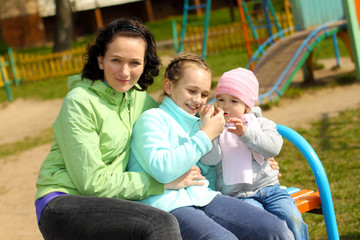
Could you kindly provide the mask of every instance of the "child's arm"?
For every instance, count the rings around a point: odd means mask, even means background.
[[[256,119],[258,120],[262,130],[256,130],[252,128],[246,128],[246,130],[240,138],[248,147],[262,155],[266,158],[274,157],[279,154],[283,143],[283,140],[281,136],[277,131],[276,124],[272,121],[264,117],[260,117]]]
[[[211,142],[205,133],[201,131],[197,132],[195,135],[188,139],[171,139],[170,136],[172,131],[179,131],[179,126],[172,126],[168,118],[164,117],[159,117],[160,111],[155,109],[145,112],[137,121],[133,129],[131,144],[131,152],[136,160],[144,170],[158,181],[162,183],[170,183],[185,173],[195,165],[201,157],[211,149]],[[175,143],[179,140],[179,144]]]
[[[210,166],[218,164],[221,160],[221,151],[219,143],[219,138],[215,138],[212,142],[212,147],[211,151],[206,154],[200,159],[200,163],[204,164],[205,165],[210,165]]]

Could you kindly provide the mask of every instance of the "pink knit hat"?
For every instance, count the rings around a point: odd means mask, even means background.
[[[254,107],[256,101],[258,100],[259,84],[257,79],[253,72],[244,68],[237,68],[224,73],[219,80],[216,89],[215,96],[218,96],[220,94],[228,94],[233,96],[239,99],[244,103],[251,109]]]

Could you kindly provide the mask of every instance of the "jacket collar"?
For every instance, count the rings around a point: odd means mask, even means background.
[[[108,85],[102,81],[94,81],[92,85],[91,84],[89,88],[96,92],[98,95],[110,103],[115,105],[119,105],[125,103],[129,103],[131,98],[130,93],[135,89],[130,89],[129,91],[122,93],[116,91]]]
[[[199,126],[200,122],[200,120],[198,117],[190,115],[177,105],[176,104],[172,99],[166,96],[165,97],[162,103],[159,108],[167,113],[180,124],[185,131],[191,131],[194,127],[194,125]]]
[[[87,88],[94,92],[107,102],[111,104],[118,105],[122,104],[124,100],[124,104],[129,104],[131,100],[131,96],[135,89],[131,89],[128,91],[124,93],[117,92],[108,85],[102,81],[101,80],[93,81],[89,79],[85,78],[83,79],[81,78],[81,74],[77,75],[76,75],[69,77],[68,81],[68,85],[69,91],[77,87],[82,87]]]

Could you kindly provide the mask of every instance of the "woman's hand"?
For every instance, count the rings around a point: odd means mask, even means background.
[[[279,163],[273,158],[269,158],[268,161],[268,163],[272,169],[280,171],[279,172],[278,177],[281,177]]]
[[[204,182],[197,180],[205,180],[205,177],[201,175],[201,170],[195,165],[189,170],[181,176],[173,181],[169,183],[165,184],[165,189],[169,189],[167,190],[174,189],[180,189],[185,188],[191,186],[199,186],[204,185]]]
[[[211,141],[222,133],[223,130],[225,125],[224,112],[221,108],[217,108],[215,112],[215,107],[210,105],[208,105],[202,107],[199,114],[202,120],[202,131],[208,136]]]

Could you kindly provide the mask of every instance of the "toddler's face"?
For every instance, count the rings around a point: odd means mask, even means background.
[[[197,113],[202,105],[206,104],[208,96],[210,92],[211,88],[211,73],[201,68],[194,66],[190,66],[192,67],[187,67],[184,71],[183,76],[176,84],[165,78],[164,86],[164,90],[177,105],[189,114],[194,115]]]
[[[246,105],[240,100],[239,99],[228,94],[220,94],[216,97],[217,101],[217,107],[218,107],[224,110],[224,115],[226,122],[230,117],[241,118],[245,113],[246,109]]]

